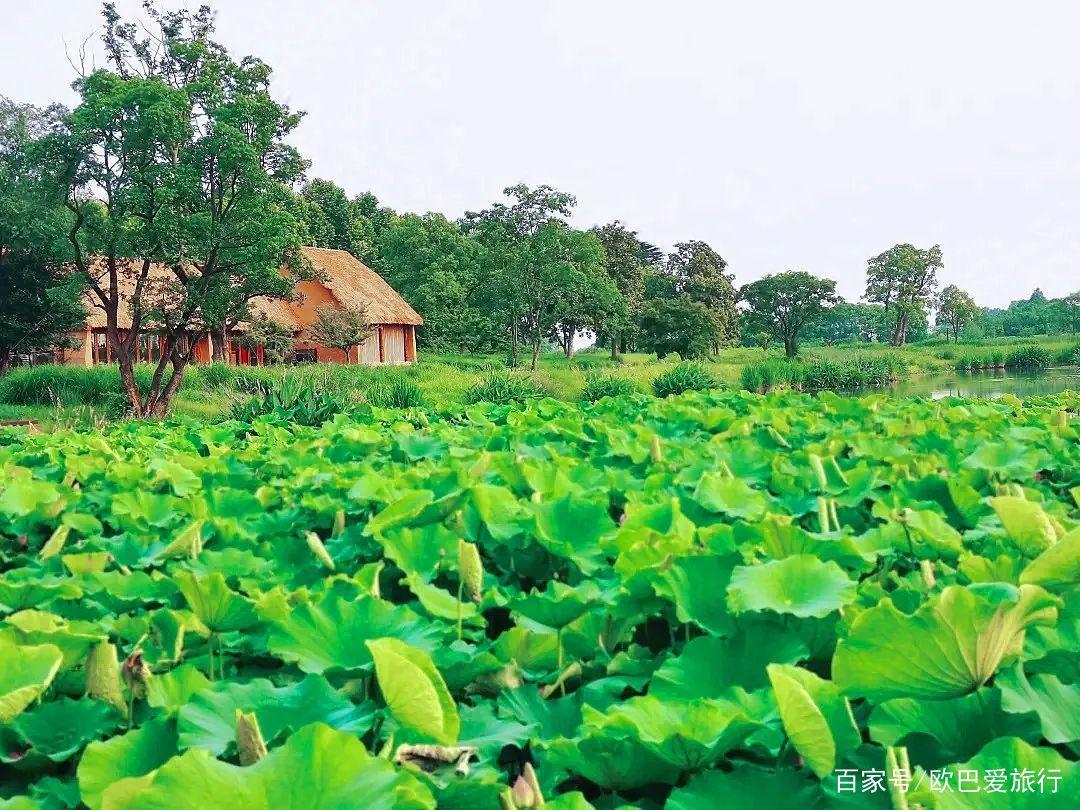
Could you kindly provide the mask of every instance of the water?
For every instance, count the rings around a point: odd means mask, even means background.
[[[1064,367],[1035,371],[991,370],[973,372],[961,372],[957,371],[917,376],[897,382],[888,389],[897,397],[910,397],[914,396],[938,399],[946,397],[993,398],[1008,392],[1020,397],[1054,394],[1064,390],[1080,391],[1080,367]]]

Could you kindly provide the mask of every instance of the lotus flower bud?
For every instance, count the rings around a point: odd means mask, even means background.
[[[106,703],[114,707],[126,718],[128,714],[128,707],[123,694],[120,667],[116,647],[111,642],[101,641],[91,649],[86,665],[86,696]]]
[[[477,546],[464,540],[459,540],[458,547],[458,557],[459,573],[465,591],[471,601],[478,602],[482,599],[483,583],[483,566]]]
[[[515,782],[512,789],[512,796],[517,808],[538,808],[543,806],[545,802],[535,771],[530,763],[526,763],[522,773]]]
[[[39,557],[43,560],[54,557],[60,553],[64,546],[70,532],[70,526],[63,524],[55,529],[42,548]]]
[[[338,536],[344,533],[346,526],[346,517],[344,509],[338,509],[335,514],[333,532],[334,536]]]
[[[334,561],[327,551],[321,540],[315,532],[308,532],[306,536],[306,541],[308,546],[318,560],[327,568],[332,571],[336,569]]]
[[[244,766],[252,765],[264,758],[268,752],[255,713],[245,713],[237,708],[236,713],[236,740],[240,763]]]
[[[660,439],[658,435],[654,434],[651,438],[650,447],[650,452],[653,463],[660,463],[663,459],[663,454]]]
[[[924,584],[928,590],[932,589],[936,583],[934,568],[932,561],[924,559],[920,561],[920,568],[921,574]]]

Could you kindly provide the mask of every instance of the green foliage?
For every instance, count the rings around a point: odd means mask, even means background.
[[[647,303],[639,317],[639,341],[642,348],[656,353],[660,360],[673,353],[684,359],[704,358],[711,353],[721,337],[714,316],[705,305],[692,299],[687,294],[671,298],[663,298]]]
[[[738,299],[748,307],[743,316],[744,333],[760,332],[771,335],[784,343],[786,355],[791,358],[798,354],[798,341],[805,327],[819,320],[826,309],[838,303],[834,281],[816,277],[802,271],[765,276],[740,288]]]
[[[850,390],[882,386],[894,382],[906,373],[905,363],[899,356],[890,354],[875,356],[857,355],[846,361],[816,360],[795,360],[772,358],[745,366],[741,373],[741,383],[743,388],[750,391],[765,392],[781,388],[789,388],[799,390]]]
[[[638,392],[638,388],[632,380],[612,374],[598,374],[586,377],[586,383],[581,396],[581,401],[594,402],[605,397],[628,396]]]
[[[294,374],[281,375],[268,389],[234,405],[231,415],[233,419],[250,423],[259,418],[316,426],[332,418],[345,409],[346,403],[328,391]]]
[[[369,403],[378,407],[403,409],[422,406],[424,400],[422,392],[416,384],[407,379],[399,378],[390,383],[376,383],[367,388],[363,393]]]
[[[1004,360],[1005,368],[1034,369],[1048,368],[1054,364],[1054,356],[1050,351],[1040,346],[1032,345],[1018,348],[1009,353]]]
[[[91,808],[215,806],[374,807],[494,806],[500,793],[563,807],[585,789],[592,803],[754,807],[769,801],[821,808],[833,804],[836,769],[890,761],[924,771],[1025,767],[1055,769],[1060,797],[1076,794],[1078,734],[1075,646],[1080,537],[1076,393],[1026,400],[907,400],[709,391],[668,399],[616,396],[581,405],[545,399],[399,413],[361,406],[318,426],[262,419],[249,426],[168,421],[118,423],[94,432],[0,433],[0,751],[6,796],[26,805],[55,790]],[[919,797],[974,808],[961,793]],[[361,368],[323,369],[353,380]]]
[[[493,370],[479,380],[465,391],[464,401],[467,405],[483,402],[504,403],[540,398],[548,394],[534,378],[524,373],[512,371]]]
[[[662,373],[655,378],[652,384],[652,389],[655,396],[660,397],[666,397],[690,391],[704,391],[717,387],[717,382],[713,375],[701,363],[693,362],[683,362],[668,371]]]
[[[942,249],[936,245],[928,249],[920,249],[908,244],[900,244],[868,260],[866,289],[864,297],[867,301],[881,305],[890,326],[890,343],[895,346],[903,346],[909,341],[912,323],[926,318],[926,310],[935,298],[938,271],[943,267]]]

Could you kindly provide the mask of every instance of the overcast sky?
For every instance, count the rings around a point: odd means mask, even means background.
[[[1080,4],[979,2],[648,2],[604,0],[458,1],[220,0],[217,37],[237,55],[254,53],[274,67],[276,96],[308,114],[293,140],[313,163],[311,174],[335,180],[352,195],[368,189],[397,210],[440,211],[451,217],[491,204],[510,183],[550,184],[578,195],[577,224],[583,227],[619,218],[665,250],[678,241],[703,238],[726,258],[739,283],[791,268],[838,279],[842,293],[853,300],[861,295],[866,259],[898,242],[943,246],[943,282],[964,286],[984,305],[1001,306],[1039,286],[1050,296],[1080,290],[1080,63]],[[72,72],[64,53],[100,27],[100,4],[91,0],[1,0],[0,93],[21,101],[73,103]]]

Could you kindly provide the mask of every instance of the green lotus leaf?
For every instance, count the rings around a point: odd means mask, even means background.
[[[648,747],[632,737],[598,734],[579,739],[556,738],[545,745],[545,762],[552,768],[563,769],[590,781],[605,790],[623,791],[634,790],[653,784],[675,784],[681,779],[682,770],[659,756]]]
[[[583,708],[583,721],[591,736],[598,735],[632,738],[661,760],[682,771],[691,771],[710,766],[760,728],[760,724],[748,716],[733,703],[708,700],[677,702],[646,695],[632,698],[612,706],[604,714],[589,706]]]
[[[471,537],[476,538],[480,536],[480,527],[484,527],[493,539],[500,541],[508,540],[521,532],[524,524],[528,518],[528,513],[508,488],[484,484],[478,484],[469,488],[469,495],[462,513],[465,524],[469,529]]]
[[[1019,579],[1021,583],[1039,585],[1049,590],[1058,591],[1077,585],[1080,581],[1080,528],[1070,531],[1057,542],[1044,550],[1021,571]]]
[[[363,597],[354,601],[332,596],[319,602],[300,605],[285,618],[272,623],[267,644],[273,654],[287,661],[295,662],[304,672],[320,674],[333,669],[352,670],[370,668],[373,659],[363,641],[386,636],[396,637],[417,648],[428,651],[433,650],[441,637],[441,631],[410,610],[373,597]]]
[[[480,750],[481,758],[494,761],[505,746],[515,746],[523,748],[530,735],[530,727],[517,721],[498,717],[491,703],[486,703],[476,706],[463,706],[459,713],[461,723],[458,744],[462,746],[475,746]]]
[[[709,770],[694,776],[684,786],[673,790],[665,806],[665,810],[707,810],[711,808],[724,808],[728,810],[761,810],[765,808],[798,808],[802,810],[823,810],[827,806],[824,795],[816,783],[805,773],[789,769],[768,770],[743,764],[731,771]]]
[[[1057,536],[1050,518],[1039,504],[1020,497],[1010,496],[1000,496],[989,499],[990,504],[1003,524],[1007,533],[1022,553],[1031,557],[1037,556],[1057,542]]]
[[[992,740],[1005,735],[1037,740],[1040,733],[1036,717],[1029,714],[1012,714],[1003,708],[1001,690],[984,687],[971,694],[947,700],[921,700],[902,698],[889,700],[875,707],[869,718],[868,725],[871,738],[882,745],[907,746],[912,762],[928,770],[971,757]]]
[[[995,680],[995,685],[1001,689],[1003,706],[1006,711],[1018,713],[1035,712],[1041,721],[1044,737],[1051,743],[1062,744],[1080,741],[1080,684],[1063,684],[1054,674],[1044,673],[1027,676],[1019,663],[1012,667],[1001,672]]]
[[[162,709],[165,714],[173,715],[190,700],[193,695],[209,687],[212,683],[198,668],[191,664],[184,664],[174,669],[154,676],[146,686],[146,699],[149,706]]]
[[[414,528],[398,528],[382,534],[379,538],[385,553],[385,557],[409,574],[415,575],[426,581],[432,577],[438,569],[444,558],[455,554],[459,536],[441,524],[429,524]]]
[[[534,738],[547,739],[576,737],[582,722],[582,704],[580,695],[576,694],[560,698],[546,699],[542,697],[538,688],[532,685],[525,685],[513,690],[505,691],[499,695],[497,705],[499,715],[506,718],[512,718],[531,730]]]
[[[247,768],[218,761],[203,749],[194,749],[165,763],[141,786],[119,785],[120,790],[105,793],[108,810],[180,810],[184,808],[231,807],[247,810],[334,810],[353,807],[368,810],[430,810],[436,806],[430,790],[412,775],[397,771],[389,761],[370,755],[355,736],[315,723],[295,732],[284,744]]]
[[[741,566],[734,569],[728,591],[728,601],[732,611],[736,613],[767,610],[804,617],[824,617],[855,600],[856,584],[834,562],[824,562],[811,555],[796,555],[754,566]]]
[[[767,665],[771,663],[792,664],[807,658],[809,653],[806,643],[777,621],[768,620],[751,625],[745,630],[730,638],[699,637],[690,641],[679,654],[666,660],[654,673],[648,693],[665,699],[684,700],[723,696],[733,685],[752,690],[768,685]]]
[[[428,654],[395,638],[381,638],[364,641],[374,661],[376,677],[384,699],[393,717],[406,733],[406,737],[448,745],[456,744],[460,728],[460,720],[456,706],[441,675]]]
[[[446,590],[427,583],[415,575],[409,575],[404,579],[409,588],[416,596],[420,606],[424,613],[435,618],[456,621],[459,608],[463,619],[468,624],[484,625],[483,619],[476,604],[464,597],[460,603],[455,595]]]
[[[74,756],[88,743],[114,730],[120,722],[119,714],[105,704],[86,698],[75,700],[65,697],[45,702],[34,708],[23,712],[0,731],[0,760],[23,763],[30,756],[40,756],[56,762],[62,762]]]
[[[752,488],[742,479],[707,471],[700,478],[694,491],[693,497],[701,506],[710,511],[748,520],[760,520],[768,509],[768,499],[763,493]]]
[[[41,695],[57,675],[62,662],[62,654],[59,648],[50,644],[32,645],[17,644],[0,637],[0,724],[9,722],[18,716],[36,699]]]
[[[188,702],[179,709],[177,720],[179,744],[182,749],[200,747],[219,757],[235,742],[237,710],[255,714],[264,738],[271,741],[284,730],[296,730],[314,722],[321,722],[331,727],[360,736],[369,730],[373,716],[373,706],[355,705],[346,697],[333,689],[323,676],[309,675],[301,681],[288,686],[276,687],[268,680],[258,679],[244,684],[224,682],[214,684],[193,694]]]
[[[102,794],[113,783],[133,777],[143,777],[158,768],[177,752],[177,736],[172,723],[165,720],[152,720],[134,730],[101,742],[92,742],[86,748],[78,765],[77,776],[83,802],[93,810],[99,810],[102,806]]]
[[[211,632],[218,633],[250,629],[260,621],[253,602],[229,589],[223,574],[217,573],[202,577],[186,571],[180,571],[173,575],[174,582],[184,597],[193,613]]]
[[[36,580],[17,581],[5,574],[5,578],[0,578],[0,613],[13,612],[29,609],[38,609],[49,604],[54,600],[75,600],[82,596],[82,590],[77,583],[67,578],[44,577]]]
[[[413,490],[396,499],[380,511],[368,521],[364,528],[365,534],[378,537],[393,528],[407,525],[415,518],[421,514],[424,510],[434,499],[434,493],[426,490]]]
[[[906,797],[910,804],[922,803],[929,807],[931,801],[936,810],[1055,810],[1075,804],[1075,797],[1080,796],[1080,766],[1065,759],[1053,749],[1043,747],[1037,748],[1015,737],[1001,737],[989,743],[975,756],[964,762],[948,766],[938,784],[947,781],[955,789],[931,791],[929,781],[924,781]],[[963,777],[968,790],[959,789]],[[1003,773],[1004,779],[994,778]]]
[[[586,614],[601,596],[598,588],[590,582],[574,587],[552,580],[545,591],[536,591],[512,601],[510,607],[533,622],[552,629],[561,629]]]
[[[785,731],[796,749],[819,778],[824,778],[833,771],[839,758],[860,745],[861,738],[847,701],[834,684],[820,678],[807,670],[787,665],[771,664],[767,669]]]
[[[738,555],[678,557],[664,573],[662,581],[653,585],[659,595],[669,596],[675,602],[677,619],[681,622],[692,622],[708,632],[717,635],[727,635],[734,630],[734,619],[728,609],[725,592],[733,570],[741,559]]]
[[[615,528],[605,503],[595,500],[589,500],[576,495],[533,504],[533,512],[535,520],[535,536],[538,542],[552,553],[571,560],[586,574],[592,573],[603,564],[602,544]]]
[[[73,553],[61,555],[60,559],[66,570],[73,575],[77,576],[83,574],[104,572],[110,561],[110,556],[108,552],[95,552]]]
[[[848,696],[866,697],[877,702],[902,697],[944,700],[971,693],[990,679],[1003,661],[1020,653],[1026,627],[1056,622],[1056,602],[1040,588],[1024,584],[1017,592],[1015,601],[994,602],[962,586],[947,586],[936,600],[924,604],[912,615],[903,614],[889,598],[856,616],[848,635],[838,643],[832,666],[833,679]]]
[[[107,638],[107,634],[90,622],[70,621],[55,614],[34,610],[23,610],[6,618],[6,624],[14,629],[14,636],[21,644],[50,644],[59,648],[63,656],[62,668],[67,669],[81,664],[85,659],[91,647]]]

